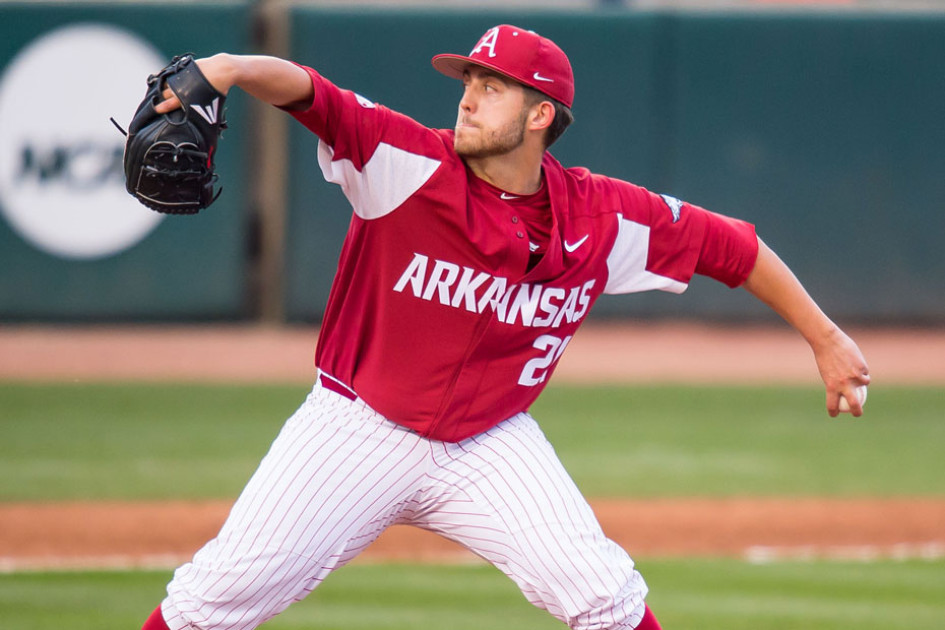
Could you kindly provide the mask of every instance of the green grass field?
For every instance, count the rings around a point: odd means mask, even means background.
[[[757,566],[734,560],[650,560],[640,563],[652,591],[648,599],[665,629],[725,630],[939,630],[945,617],[945,563],[926,561],[857,563],[784,563]],[[415,630],[419,628],[448,628],[452,630],[553,630],[565,627],[545,613],[528,605],[512,583],[490,566],[454,566],[364,565],[357,562],[337,572],[309,597],[263,626],[270,630]],[[0,575],[0,619],[3,627],[18,630],[137,630],[161,597],[170,572],[90,572]]]
[[[532,410],[587,496],[945,496],[945,423],[941,423],[945,389],[871,389],[866,417],[828,419],[818,390],[802,388],[676,387],[580,388],[553,386]],[[0,383],[0,501],[81,499],[227,498],[237,494],[285,419],[305,396],[305,386],[108,385],[96,384],[33,385]],[[643,559],[639,563],[651,587],[650,601],[666,629],[735,630],[942,629],[945,625],[945,560],[854,562],[780,562],[758,566],[735,559]],[[334,575],[309,598],[266,625],[273,630],[415,628],[535,630],[564,627],[526,603],[510,581],[488,566],[371,565],[357,562]],[[137,628],[161,597],[171,571],[18,573],[0,575],[0,628],[16,630],[103,630]]]
[[[830,419],[823,409],[820,391],[806,388],[668,387],[585,388],[552,386],[532,410],[586,496],[639,497],[757,495],[868,496],[945,495],[945,424],[942,420],[945,389],[873,389],[865,417]],[[0,500],[207,498],[232,497],[238,493],[281,426],[305,396],[307,388],[298,386],[44,385],[0,384]]]

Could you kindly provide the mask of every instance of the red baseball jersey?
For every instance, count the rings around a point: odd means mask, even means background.
[[[316,366],[345,384],[385,417],[435,440],[460,441],[528,408],[546,385],[568,343],[600,295],[660,290],[682,293],[695,273],[708,275],[734,287],[745,281],[757,257],[757,241],[753,226],[582,168],[563,168],[549,153],[543,158],[544,190],[552,214],[540,246],[530,240],[528,208],[473,175],[453,149],[453,131],[430,129],[407,117],[334,85],[309,67],[316,96],[310,109],[292,114],[319,137],[318,162],[325,179],[341,186],[354,211],[322,323],[315,356]],[[538,247],[544,252],[537,259],[531,250]]]

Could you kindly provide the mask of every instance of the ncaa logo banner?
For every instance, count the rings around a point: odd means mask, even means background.
[[[91,260],[115,255],[137,244],[161,222],[163,216],[140,205],[125,191],[122,161],[124,138],[109,121],[110,115],[126,125],[144,93],[145,77],[164,66],[163,56],[139,36],[109,24],[75,24],[50,31],[22,48],[0,75],[0,216],[25,242],[46,253],[59,258]],[[91,81],[87,73],[74,72],[76,59],[98,60],[108,75],[108,81]]]

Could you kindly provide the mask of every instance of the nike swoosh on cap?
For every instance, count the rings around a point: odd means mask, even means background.
[[[541,76],[539,72],[535,72],[533,75],[534,80],[539,81],[550,82],[554,82],[554,79],[548,78]]]

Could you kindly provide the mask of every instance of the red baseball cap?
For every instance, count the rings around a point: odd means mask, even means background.
[[[532,31],[505,24],[490,28],[479,40],[468,56],[452,54],[440,54],[432,58],[433,67],[443,74],[452,78],[461,79],[466,68],[470,63],[491,69],[537,90],[569,107],[573,106],[574,82],[572,69],[567,56],[554,42]]]

